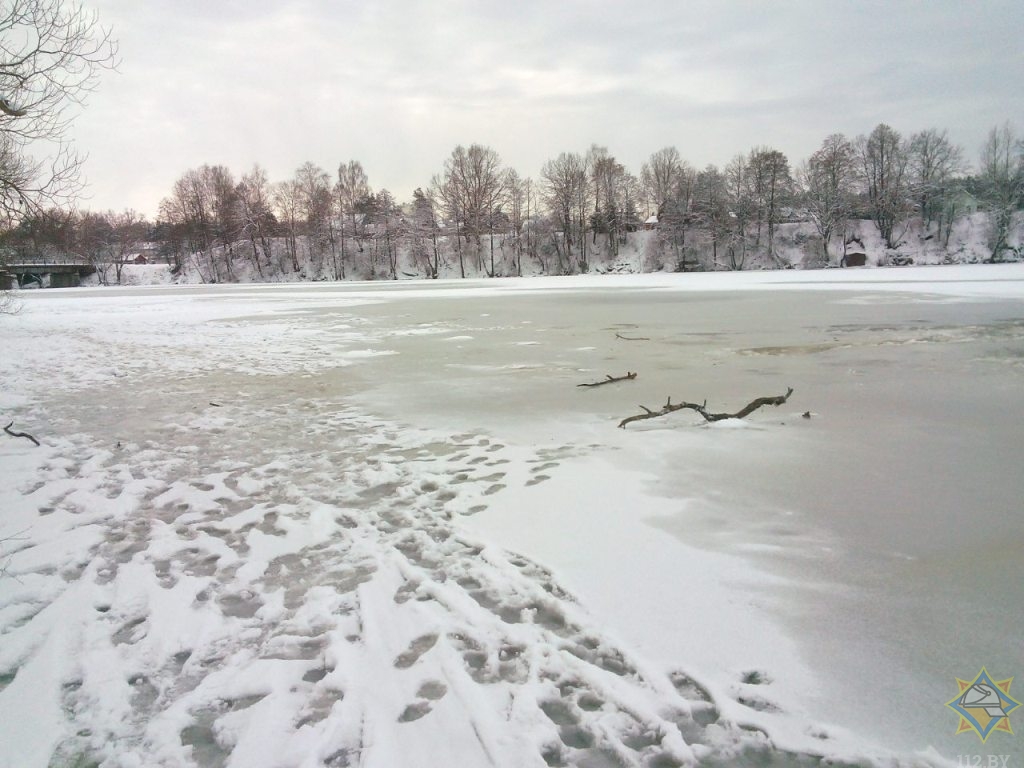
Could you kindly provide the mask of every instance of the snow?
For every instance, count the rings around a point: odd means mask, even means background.
[[[1008,678],[1021,668],[1020,479],[1013,463],[1021,427],[1024,265],[738,273],[666,274],[382,284],[158,287],[37,291],[20,295],[21,313],[0,318],[0,410],[43,446],[0,434],[0,534],[0,767],[98,763],[107,766],[670,765],[787,759],[786,750],[878,765],[941,764],[982,746],[955,735],[944,702],[982,665]],[[615,428],[620,419],[672,396],[729,408],[794,387],[787,405],[709,426],[684,413]],[[887,687],[912,694],[912,705],[895,720],[874,706],[874,693]],[[589,390],[574,385],[629,370],[638,379]],[[981,751],[1013,751],[997,733]]]

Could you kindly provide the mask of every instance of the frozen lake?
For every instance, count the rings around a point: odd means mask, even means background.
[[[425,283],[62,290],[22,293],[23,312],[0,320],[0,411],[44,445],[0,435],[0,529],[8,575],[0,580],[0,745],[0,766],[46,766],[52,755],[124,765],[676,765],[798,760],[787,751],[878,761],[953,760],[961,753],[1022,755],[1014,735],[955,735],[958,717],[944,705],[983,667],[1000,679],[1024,673],[1024,481],[1019,470],[1024,418],[1024,267],[1014,265],[725,275],[668,275]],[[794,389],[785,405],[709,426],[690,411],[615,428],[624,417],[685,399],[725,412]],[[588,390],[575,385],[629,372],[638,378]]]

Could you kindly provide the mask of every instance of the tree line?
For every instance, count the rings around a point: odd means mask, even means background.
[[[953,226],[970,204],[986,212],[991,261],[1019,257],[1022,252],[1010,242],[1014,216],[1024,205],[1024,144],[1009,123],[991,129],[974,168],[944,130],[926,129],[905,137],[885,123],[854,139],[830,134],[810,157],[794,166],[779,149],[758,145],[720,167],[693,168],[674,146],[654,151],[635,175],[606,148],[594,145],[584,152],[564,152],[544,163],[534,179],[505,166],[495,149],[477,144],[455,147],[428,184],[415,190],[411,200],[399,203],[387,189],[374,189],[360,161],[343,161],[333,173],[307,161],[289,179],[272,182],[259,165],[237,177],[224,165],[206,165],[184,172],[161,203],[157,220],[151,223],[134,211],[97,213],[54,208],[29,212],[2,236],[2,245],[38,251],[49,249],[78,254],[102,266],[104,279],[120,282],[122,266],[144,240],[157,244],[159,256],[176,269],[190,269],[206,282],[233,281],[243,267],[260,278],[294,273],[309,279],[394,278],[410,269],[429,278],[441,274],[520,275],[525,267],[548,274],[588,272],[598,257],[605,265],[617,257],[630,232],[653,227],[649,267],[736,269],[791,266],[777,244],[783,222],[812,221],[816,241],[805,245],[804,266],[823,265],[845,254],[852,222],[871,220],[887,250],[897,251],[913,226],[916,235],[948,247]]]

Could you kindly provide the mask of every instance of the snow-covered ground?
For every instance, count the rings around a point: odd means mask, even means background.
[[[158,287],[24,292],[20,314],[0,317],[0,416],[43,443],[0,435],[0,766],[453,766],[814,764],[816,755],[859,763],[956,764],[957,754],[1022,754],[1011,734],[953,736],[957,717],[943,705],[983,666],[1002,679],[1024,671],[1020,435],[1024,433],[1024,265],[803,272],[617,276],[384,284]],[[788,403],[710,426],[686,412],[616,428],[622,417],[685,398],[727,411],[792,386]],[[637,379],[592,389],[574,385],[628,372]]]

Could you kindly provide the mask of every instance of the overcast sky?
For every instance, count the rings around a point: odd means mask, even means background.
[[[86,152],[90,198],[82,206],[93,210],[134,208],[151,216],[183,171],[205,163],[227,165],[237,176],[259,162],[273,181],[288,179],[302,162],[313,161],[334,176],[340,161],[360,160],[374,189],[387,188],[404,201],[416,186],[427,186],[456,144],[485,143],[524,176],[537,177],[542,163],[563,151],[585,151],[593,142],[605,146],[634,173],[654,150],[673,144],[692,165],[721,164],[759,144],[781,149],[796,165],[834,131],[856,137],[884,121],[905,134],[928,127],[945,128],[973,162],[988,129],[1007,120],[1024,130],[1024,1],[732,2],[541,0],[320,1],[216,0],[86,0],[120,41],[120,72],[107,74],[73,129],[79,150]]]

